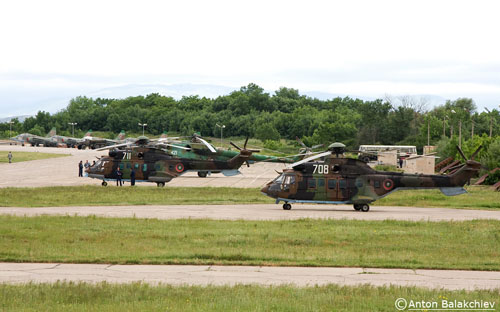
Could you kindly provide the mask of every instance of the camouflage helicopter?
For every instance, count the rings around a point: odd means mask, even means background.
[[[349,204],[353,204],[355,210],[366,212],[370,210],[369,203],[385,196],[396,190],[409,189],[426,189],[439,188],[443,194],[450,196],[457,195],[467,192],[463,187],[471,178],[477,174],[481,167],[480,163],[474,160],[482,146],[476,150],[468,161],[461,149],[457,146],[458,151],[466,162],[455,167],[450,175],[407,174],[398,172],[388,172],[376,171],[360,160],[341,157],[345,151],[345,146],[341,143],[334,143],[329,146],[328,151],[302,160],[292,164],[276,178],[261,189],[262,193],[276,199],[276,203],[284,202],[283,210],[291,210],[291,203]],[[323,157],[324,161],[314,161]]]
[[[240,154],[241,148],[232,142],[229,143],[238,151],[234,151],[216,148],[196,133],[188,140],[178,141],[179,137],[169,137],[163,136],[159,139],[153,139],[149,140],[144,136],[142,143],[144,143],[148,140],[146,144],[153,147],[159,147],[165,152],[174,157],[191,160],[193,165],[189,171],[197,171],[198,176],[203,178],[213,173],[221,173],[227,176],[233,176],[240,173],[237,167],[233,169],[220,169],[204,165],[202,161],[208,160],[215,161],[226,161],[231,159]],[[300,154],[283,157],[251,154],[245,162],[248,167],[251,163],[264,161],[267,162],[292,163],[307,154]],[[127,146],[125,147],[139,146],[134,142],[128,142],[101,148],[96,150],[110,149]],[[245,150],[248,140],[248,138],[245,142]],[[258,152],[258,150],[250,150],[253,152]]]
[[[147,137],[139,137],[134,146],[126,143],[105,148],[126,147],[122,150],[111,149],[108,156],[103,156],[92,166],[86,170],[89,177],[103,180],[102,185],[106,186],[108,180],[117,180],[116,172],[118,167],[123,173],[122,181],[129,181],[132,168],[136,171],[136,182],[155,182],[159,186],[163,186],[172,179],[190,171],[221,172],[228,177],[239,173],[239,169],[243,163],[249,164],[252,154],[260,150],[247,149],[248,137],[242,149],[232,142],[230,143],[240,151],[236,152],[215,149],[203,139],[198,137],[200,141],[210,147],[210,153],[203,154],[189,153],[185,154],[178,151],[189,151],[194,148],[168,143],[151,142]]]

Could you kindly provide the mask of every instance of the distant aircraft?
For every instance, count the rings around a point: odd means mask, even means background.
[[[58,142],[51,137],[55,135],[55,128],[51,128],[53,129],[48,133],[46,137],[42,137],[37,135],[35,135],[28,133],[23,133],[11,138],[11,140],[22,143],[23,147],[25,144],[29,144],[32,146],[38,146],[42,145],[46,147],[56,147]]]
[[[79,149],[83,149],[88,148],[92,149],[101,148],[107,146],[109,146],[121,143],[125,138],[125,131],[122,130],[120,133],[114,140],[97,137],[92,136],[92,130],[89,130],[83,137],[81,142],[78,146]]]

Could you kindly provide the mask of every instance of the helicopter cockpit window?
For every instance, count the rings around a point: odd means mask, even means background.
[[[275,177],[274,183],[279,184],[281,184],[283,180],[283,174],[281,174],[281,175],[276,178]]]
[[[374,180],[374,187],[376,188],[380,188],[380,181],[376,180],[375,182]]]
[[[285,176],[284,183],[286,185],[290,185],[295,183],[295,176],[292,176],[288,175],[290,176]]]
[[[289,186],[295,183],[295,176],[292,175],[288,175],[284,177],[283,185],[283,189],[286,190],[287,190],[291,187]]]

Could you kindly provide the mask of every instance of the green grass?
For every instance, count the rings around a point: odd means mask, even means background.
[[[456,208],[479,209],[500,209],[500,192],[495,192],[488,186],[470,186],[466,188],[468,193],[456,196],[446,196],[438,190],[404,190],[395,192],[386,197],[379,200],[372,204],[375,206],[404,206],[427,207],[441,207]]]
[[[187,204],[191,205],[202,204],[273,204],[274,200],[260,193],[260,189],[246,188],[198,187],[172,187],[158,188],[154,186],[148,187],[120,187],[109,186],[105,188],[100,186],[77,186],[73,187],[11,188],[0,188],[0,206],[9,207],[35,207],[58,206],[103,205],[174,205]],[[472,186],[467,188],[470,193],[452,197],[445,196],[438,190],[408,190],[395,192],[384,198],[374,202],[372,206],[404,206],[427,207],[440,207],[478,209],[500,209],[500,192],[494,192],[487,187],[479,186]]]
[[[57,154],[51,153],[29,152],[21,152],[15,151],[13,152],[12,153],[12,161],[13,163],[27,161],[44,159],[62,157],[71,156],[68,154]],[[0,151],[0,163],[8,163],[8,151]]]
[[[449,269],[500,270],[500,221],[486,220],[459,222],[360,221],[350,220],[244,221],[224,221],[184,219],[178,220],[137,219],[133,218],[65,217],[26,217],[0,216],[0,261],[13,262],[119,263],[128,264],[207,264],[302,266],[351,266],[393,268],[424,268]]]
[[[30,188],[0,188],[0,206],[8,207],[15,207],[19,206],[28,207],[59,206],[101,205],[175,205],[188,204],[192,205],[199,204],[238,204],[261,203],[273,203],[274,201],[268,197],[262,195],[258,189],[214,187],[171,187],[159,188],[155,186],[147,187],[127,187],[78,186],[74,187],[52,187]]]
[[[495,303],[496,308],[499,303],[499,290],[461,291],[434,290],[412,287],[339,286],[335,285],[303,287],[285,286],[274,286],[270,287],[251,285],[221,286],[174,286],[164,285],[154,286],[139,283],[119,285],[103,283],[94,285],[86,283],[58,283],[52,284],[0,285],[0,310],[17,311],[179,311],[395,311],[395,299],[404,298],[408,301],[433,301],[450,300],[465,301],[481,300]]]

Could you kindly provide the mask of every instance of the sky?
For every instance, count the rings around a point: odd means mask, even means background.
[[[102,90],[135,86],[129,92],[138,92],[138,85],[174,86],[182,84],[222,86],[237,89],[252,82],[272,92],[282,86],[299,89],[300,93],[319,92],[373,98],[404,95],[432,96],[442,100],[472,97],[480,112],[485,107],[498,109],[500,102],[500,43],[498,39],[500,3],[496,1],[384,1],[193,1],[18,1],[0,2],[0,117],[33,114],[40,110],[53,113],[65,107],[71,98],[82,95],[91,96]]]

